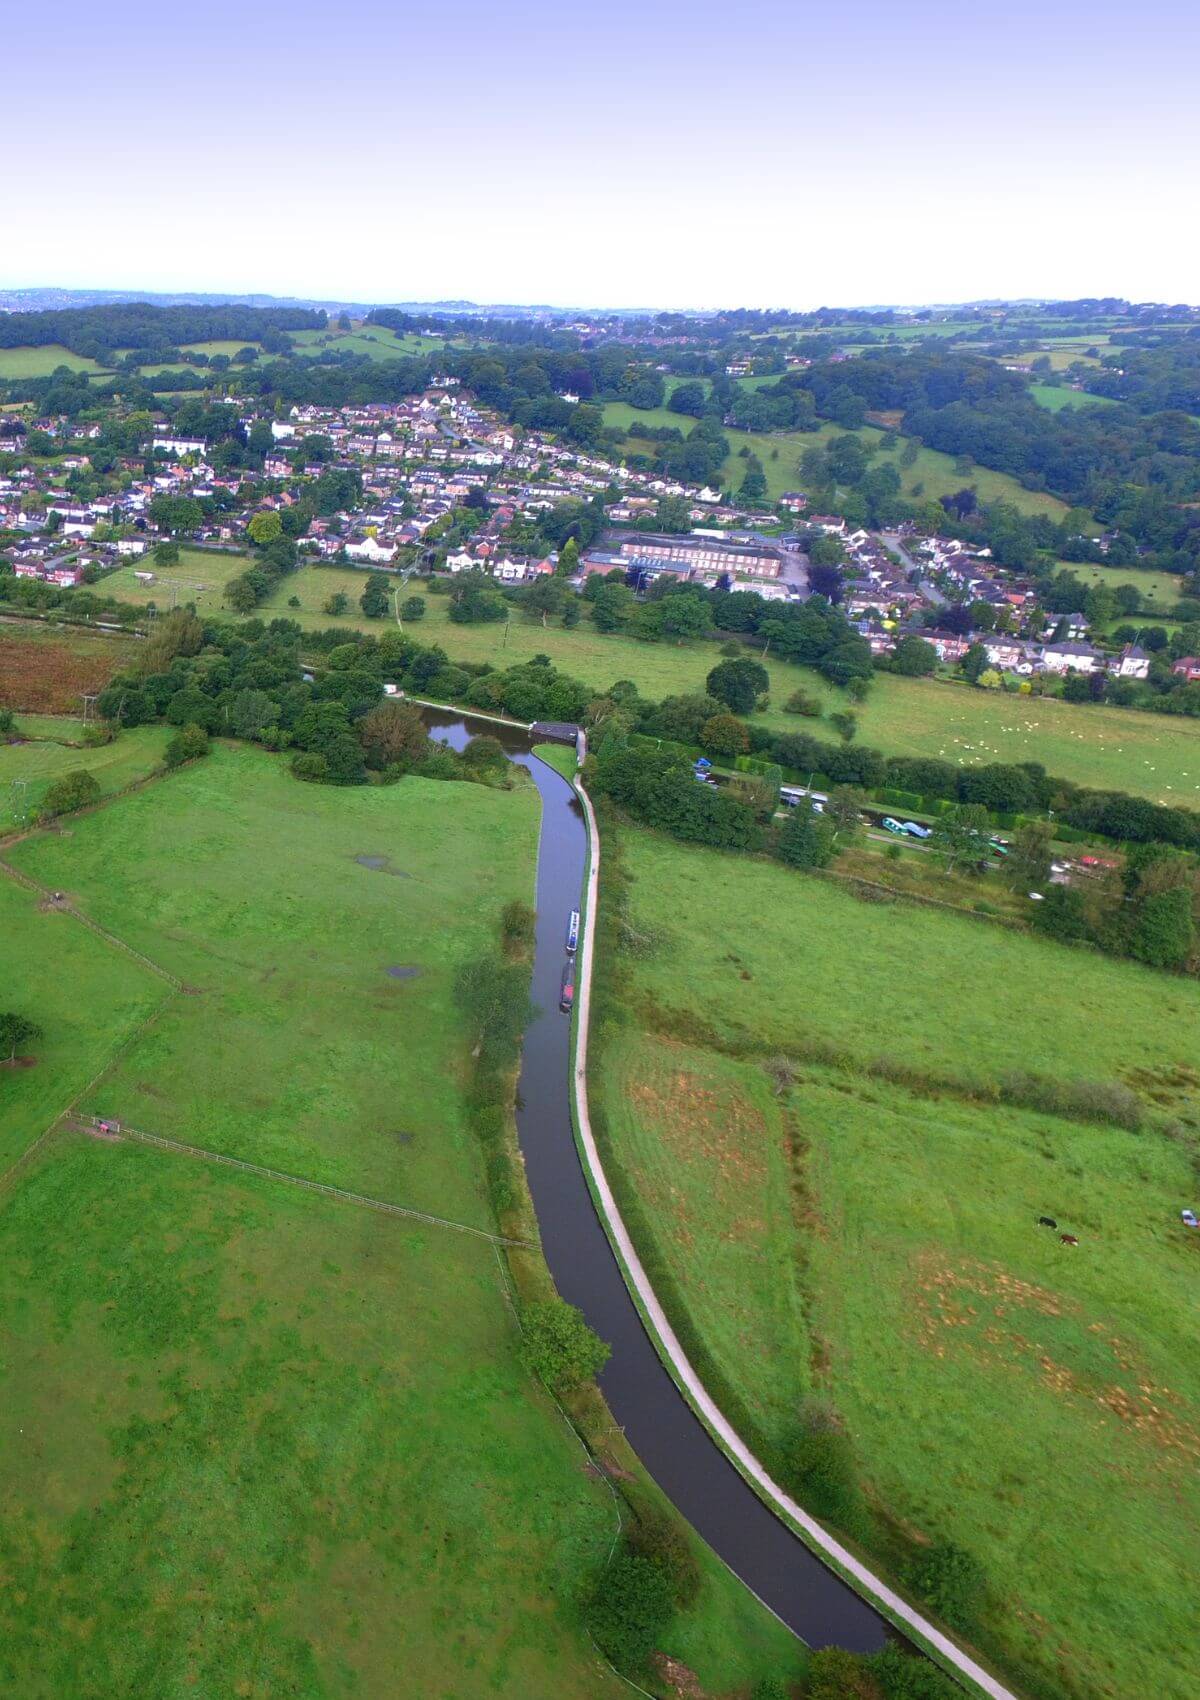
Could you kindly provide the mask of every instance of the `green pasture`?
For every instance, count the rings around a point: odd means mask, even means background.
[[[152,550],[121,567],[102,581],[101,591],[122,601],[144,606],[152,603],[160,613],[169,612],[173,605],[182,606],[193,602],[200,617],[233,617],[223,598],[226,585],[252,565],[249,553],[229,554],[183,546],[178,563],[166,567],[155,562]],[[136,576],[140,572],[154,573],[154,583],[146,584]]]
[[[94,776],[106,796],[143,777],[160,765],[172,728],[165,726],[144,726],[123,730],[112,743],[92,748],[79,747],[76,742],[83,734],[82,722],[21,715],[17,720],[17,732],[33,741],[0,744],[0,832],[33,821],[49,786],[68,773],[83,769]]]
[[[92,359],[77,355],[57,343],[44,345],[0,348],[0,380],[29,378],[48,376],[58,368],[64,366],[75,372],[83,372],[94,375],[107,375],[107,369]]]

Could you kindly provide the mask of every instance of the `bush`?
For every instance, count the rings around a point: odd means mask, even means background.
[[[629,1549],[660,1566],[670,1579],[674,1603],[679,1608],[685,1608],[695,1602],[701,1583],[701,1574],[684,1523],[675,1515],[655,1509],[643,1509],[625,1533]]]
[[[642,1671],[674,1612],[670,1578],[657,1563],[626,1547],[621,1548],[598,1581],[585,1608],[585,1623],[602,1652],[621,1672],[634,1673]]]
[[[882,1700],[883,1691],[872,1675],[865,1661],[842,1648],[828,1647],[814,1652],[810,1663],[806,1693],[808,1700]]]
[[[93,775],[84,770],[75,770],[65,775],[48,788],[42,803],[39,818],[46,820],[77,811],[96,802],[101,797],[101,787]]]
[[[323,755],[313,752],[303,752],[295,754],[291,763],[291,770],[294,776],[303,781],[317,783],[328,782],[329,774],[328,762]]]
[[[209,750],[208,733],[201,727],[193,723],[185,726],[169,741],[165,753],[165,763],[170,768],[175,768],[191,760],[207,755]]]
[[[849,1533],[862,1527],[864,1511],[850,1443],[833,1409],[813,1399],[802,1408],[797,1433],[792,1445],[787,1473],[801,1503],[809,1512]]]
[[[558,1297],[525,1306],[521,1317],[524,1336],[522,1355],[527,1368],[545,1382],[556,1394],[565,1395],[597,1376],[610,1356],[610,1347],[592,1331],[577,1308]]]
[[[802,689],[796,689],[785,701],[783,707],[785,712],[812,718],[821,718],[821,705],[819,699]]]
[[[953,1628],[966,1629],[976,1620],[986,1589],[986,1579],[982,1566],[974,1556],[950,1542],[939,1542],[931,1546],[912,1566],[908,1578],[915,1591]]]
[[[503,907],[501,922],[501,934],[503,943],[509,955],[524,954],[532,951],[535,942],[536,912],[531,906],[519,900],[513,900]]]

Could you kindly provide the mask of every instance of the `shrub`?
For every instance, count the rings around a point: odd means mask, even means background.
[[[806,1694],[808,1700],[882,1700],[883,1691],[862,1659],[842,1648],[828,1647],[814,1652],[810,1663]]]
[[[201,727],[193,723],[185,726],[169,741],[165,753],[165,763],[170,768],[175,768],[191,760],[207,755],[209,750],[208,733]]]
[[[626,1546],[619,1550],[596,1584],[585,1609],[585,1622],[601,1651],[619,1670],[631,1673],[641,1672],[674,1613],[671,1582],[664,1570],[656,1563]]]
[[[950,1542],[939,1542],[931,1546],[912,1566],[908,1577],[912,1587],[951,1627],[965,1629],[975,1621],[986,1589],[986,1579],[982,1566],[974,1556]]]
[[[291,770],[294,776],[303,781],[317,783],[327,782],[329,775],[328,763],[324,755],[314,752],[301,752],[294,756],[291,763]]]
[[[821,714],[820,700],[802,689],[796,689],[786,700],[783,705],[784,712],[812,718],[819,718]]]
[[[93,775],[84,770],[75,770],[65,775],[49,787],[43,800],[40,812],[40,819],[51,819],[77,811],[96,802],[101,797],[101,787]]]
[[[501,934],[504,945],[509,954],[527,953],[532,950],[535,941],[536,911],[529,905],[519,900],[513,900],[503,907],[501,921]]]
[[[802,1408],[795,1438],[790,1449],[788,1475],[805,1510],[849,1532],[862,1527],[864,1512],[850,1443],[834,1411],[820,1401],[810,1399]]]
[[[678,1608],[685,1608],[694,1602],[700,1590],[701,1575],[685,1526],[681,1520],[670,1513],[647,1508],[641,1511],[626,1533],[627,1546],[633,1551],[659,1565],[670,1578],[674,1603]]]

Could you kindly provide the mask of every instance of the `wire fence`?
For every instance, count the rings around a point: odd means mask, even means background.
[[[478,1238],[494,1245],[529,1249],[525,1242],[493,1234],[483,1229],[419,1210],[285,1172],[134,1128],[122,1121],[104,1122],[105,1130],[159,1149],[232,1168],[245,1173],[298,1187],[386,1214],[416,1220]],[[100,1127],[104,1118],[92,1117],[89,1126]]]

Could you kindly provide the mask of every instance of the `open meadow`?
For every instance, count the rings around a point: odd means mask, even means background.
[[[103,794],[109,795],[146,776],[160,766],[172,728],[156,725],[125,729],[111,743],[90,748],[78,744],[85,728],[82,721],[19,716],[16,724],[17,736],[27,741],[0,744],[0,832],[28,822],[35,817],[49,786],[68,773],[84,769],[97,780]]]
[[[444,339],[414,333],[401,335],[384,326],[363,323],[346,332],[332,324],[325,330],[306,330],[289,332],[292,347],[299,353],[312,355],[328,352],[364,355],[377,360],[393,359],[432,352],[444,346]]]
[[[1181,1507],[1200,1456],[1200,1379],[1187,1338],[1200,1245],[1178,1219],[1195,1197],[1200,1085],[1190,1040],[1200,1018],[1200,987],[927,909],[865,903],[828,882],[620,828],[629,925],[604,934],[639,941],[600,968],[614,980],[592,1084],[608,1159],[634,1234],[690,1351],[733,1418],[785,1475],[806,1400],[831,1406],[844,1428],[870,1517],[859,1537],[900,1574],[928,1542],[951,1542],[975,1556],[988,1582],[966,1629],[1028,1693],[1049,1698],[1191,1694],[1187,1631],[1200,1541]],[[1142,1094],[1150,1118],[1141,1131],[969,1099],[951,1081],[990,1082],[1020,1069],[1066,1080],[1115,1077]],[[1044,1213],[1079,1239],[1072,1248],[1037,1222]],[[1180,1137],[1166,1137],[1155,1122],[1165,1112],[1179,1119]]]
[[[105,577],[100,588],[104,594],[140,606],[151,604],[160,612],[169,611],[172,606],[193,603],[201,618],[233,617],[223,598],[226,585],[251,565],[250,554],[221,552],[182,546],[178,563],[164,566],[155,562],[151,551]],[[153,582],[148,584],[137,577],[138,572],[154,574]]]
[[[107,369],[91,358],[77,355],[58,343],[43,345],[0,348],[0,381],[48,376],[57,369],[64,366],[75,372],[84,372],[92,375],[107,374]]]
[[[188,984],[192,994],[178,999],[87,1099],[86,1109],[123,1117],[139,1128],[486,1227],[488,1210],[462,1108],[463,1069],[447,1042],[457,1027],[451,990],[458,967],[490,944],[504,903],[527,892],[537,831],[537,802],[532,787],[506,792],[413,779],[397,787],[340,790],[299,784],[280,761],[250,747],[226,748],[108,809],[71,823],[70,836],[44,835],[16,846],[10,858],[43,885],[64,890],[89,916]]]
[[[1091,787],[1121,789],[1167,803],[1200,806],[1200,722],[1112,707],[1069,704],[1055,698],[1035,697],[879,673],[866,702],[857,708],[858,741],[889,754],[937,756],[959,764],[1038,761],[1051,773]],[[701,692],[708,672],[721,659],[716,641],[652,645],[621,634],[600,634],[587,616],[571,631],[554,621],[544,627],[515,608],[509,622],[458,625],[448,620],[449,598],[429,595],[413,585],[426,599],[425,617],[404,627],[418,642],[440,644],[452,660],[513,666],[544,653],[559,668],[601,692],[619,679],[630,679],[647,699]],[[311,566],[289,576],[264,607],[264,614],[288,616],[307,626],[384,631],[388,622],[365,620],[357,606],[367,575],[350,569]],[[766,657],[772,707],[754,719],[779,731],[809,731],[832,742],[836,735],[827,723],[784,713],[781,706],[797,687],[820,699],[825,714],[846,706],[845,694],[828,685],[814,671]],[[322,612],[325,599],[339,589],[350,597],[350,611],[336,619]],[[299,611],[286,606],[293,595],[302,602]]]
[[[597,1658],[580,1625],[579,1594],[609,1552],[618,1523],[613,1493],[523,1366],[502,1264],[488,1240],[84,1129],[90,1114],[495,1231],[463,1099],[470,1066],[450,983],[461,961],[494,943],[502,903],[532,893],[538,814],[536,792],[419,781],[350,791],[304,786],[261,750],[219,747],[207,758],[56,832],[9,847],[12,863],[67,895],[64,908],[0,874],[6,999],[41,1026],[31,1063],[0,1077],[0,1477],[0,1682],[29,1700],[88,1694],[360,1700],[411,1688],[443,1699],[614,1696],[620,1685]],[[664,1645],[715,1695],[803,1666],[803,1651],[707,1550],[699,1549],[700,1595],[668,1628]]]

